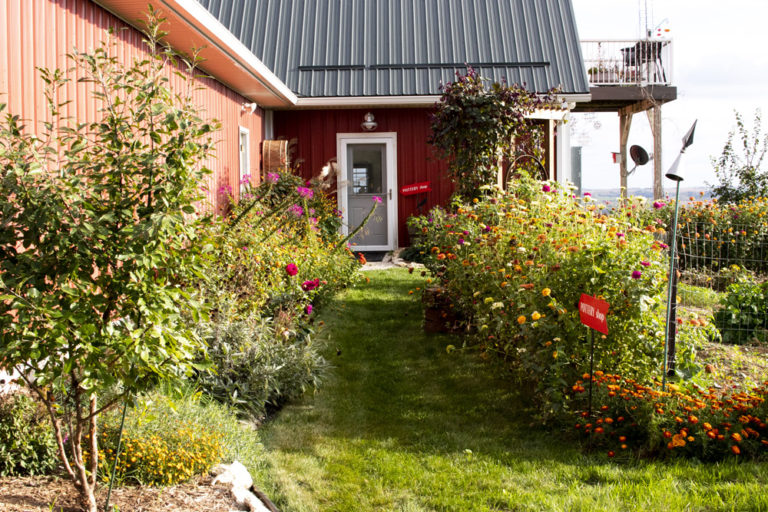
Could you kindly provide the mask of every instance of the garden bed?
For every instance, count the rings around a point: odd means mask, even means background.
[[[143,512],[178,511],[225,512],[232,510],[235,506],[227,488],[223,486],[211,487],[211,477],[202,477],[189,483],[170,487],[127,486],[113,489],[110,504],[120,511]],[[21,478],[0,478],[0,510],[7,512],[78,512],[82,509],[77,504],[78,495],[69,480],[55,477],[25,477]],[[95,493],[101,506],[105,503],[107,487],[102,485]]]

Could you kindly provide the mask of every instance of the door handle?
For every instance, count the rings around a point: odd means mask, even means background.
[[[388,197],[391,202],[392,199],[392,189],[390,188],[388,192]]]

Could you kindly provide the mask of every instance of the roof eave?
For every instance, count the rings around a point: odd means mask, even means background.
[[[296,104],[298,97],[220,22],[195,0],[94,0],[106,9],[133,26],[139,26],[141,20],[145,19],[149,3],[167,19],[163,29],[169,33],[164,40],[179,52],[190,53],[196,48],[200,49],[199,55],[203,60],[200,69],[248,99],[264,107],[272,108],[289,107]]]

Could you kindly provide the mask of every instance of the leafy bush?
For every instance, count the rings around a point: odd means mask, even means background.
[[[744,344],[753,341],[768,343],[768,281],[760,284],[750,280],[742,280],[729,286],[720,303],[721,307],[714,315],[715,321],[725,343]]]
[[[58,459],[56,441],[46,412],[40,404],[25,394],[17,393],[16,394],[0,395],[0,476],[20,476],[48,474],[55,469]]]
[[[553,94],[539,95],[516,84],[494,83],[486,87],[488,80],[479,75],[470,67],[465,75],[458,73],[455,81],[445,84],[432,121],[432,130],[429,141],[449,163],[448,172],[458,195],[468,200],[478,196],[486,186],[496,183],[499,170],[499,158],[503,157],[513,164],[522,156],[531,161],[531,156],[537,158],[541,156],[541,134],[535,123],[526,116],[554,101]]]
[[[200,341],[189,327],[187,318],[200,316],[200,304],[191,294],[190,283],[201,270],[202,245],[198,235],[206,217],[193,215],[200,198],[199,182],[209,171],[201,164],[210,156],[216,124],[202,120],[194,100],[194,65],[180,73],[175,54],[158,43],[163,36],[157,14],[150,10],[147,35],[148,56],[123,67],[117,63],[118,42],[111,38],[86,54],[76,50],[68,56],[72,67],[68,74],[60,70],[41,70],[48,115],[36,135],[28,132],[17,115],[5,115],[0,132],[0,266],[0,360],[30,376],[26,385],[48,404],[63,466],[79,493],[81,504],[90,512],[98,510],[93,491],[97,477],[97,459],[83,457],[84,447],[94,445],[97,432],[91,421],[120,397],[113,391],[136,392],[191,370]],[[97,117],[88,123],[66,117],[65,105],[75,99],[100,105]],[[168,82],[170,76],[187,83],[182,93],[173,93]],[[67,407],[51,402],[57,396]]]
[[[360,264],[346,245],[347,240],[339,234],[340,218],[315,179],[308,186],[299,178],[288,173],[269,173],[264,184],[248,191],[240,204],[233,205],[231,217],[215,224],[208,237],[214,249],[206,279],[199,284],[211,310],[211,321],[199,324],[198,330],[208,342],[208,356],[213,365],[208,371],[198,372],[198,383],[205,391],[223,402],[236,406],[251,417],[260,418],[268,405],[275,406],[284,400],[316,386],[325,363],[312,343],[313,325],[317,307],[353,281]]]
[[[589,346],[586,328],[580,323],[577,307],[581,293],[597,296],[611,304],[607,320],[610,334],[596,341],[595,364],[597,368],[611,368],[640,378],[660,373],[664,334],[663,317],[666,277],[665,245],[654,239],[655,227],[641,225],[636,209],[628,208],[609,216],[588,197],[577,199],[554,183],[542,183],[523,175],[510,192],[460,206],[453,214],[437,208],[424,220],[429,257],[426,264],[453,301],[454,307],[470,320],[480,347],[500,354],[518,369],[521,380],[532,385],[535,397],[547,407],[540,408],[545,417],[559,412],[564,404],[567,385],[589,365]],[[690,347],[682,344],[678,350],[681,362],[691,362]]]
[[[695,387],[687,391],[671,383],[664,392],[660,384],[644,385],[635,380],[615,374],[595,372],[594,378],[586,373],[572,387],[574,429],[594,447],[603,450],[611,457],[632,451],[648,454],[691,457],[707,461],[720,460],[728,456],[761,457],[768,453],[768,381],[748,392],[736,392],[720,395],[714,387],[706,390]],[[592,415],[586,409],[589,380],[592,380],[594,397]]]
[[[185,481],[194,476],[205,474],[214,465],[220,462],[228,463],[238,459],[252,472],[263,465],[262,448],[256,432],[252,427],[238,420],[235,411],[210,399],[205,395],[190,388],[175,391],[167,388],[140,396],[132,407],[127,410],[121,454],[115,479],[119,483],[138,483],[144,485],[171,485]],[[121,411],[115,410],[106,415],[102,421],[100,469],[102,480],[107,481],[115,458]]]
[[[320,375],[326,364],[312,343],[309,334],[299,337],[288,335],[275,335],[272,318],[257,318],[229,322],[220,320],[204,334],[208,344],[208,355],[213,365],[213,370],[199,374],[198,383],[204,391],[223,403],[237,407],[254,418],[262,418],[268,405],[277,406],[283,401],[299,395],[309,389],[314,389],[319,385]]]

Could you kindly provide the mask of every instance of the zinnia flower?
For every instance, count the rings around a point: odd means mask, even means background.
[[[375,203],[380,203],[382,202],[382,198],[378,196],[373,196],[372,199]]]
[[[289,263],[291,264],[286,265],[285,269],[286,273],[290,276],[294,276],[298,273],[298,269],[296,265],[293,263]]]
[[[545,184],[542,188],[542,191],[546,192],[550,192],[551,191],[551,187],[550,186]]]
[[[267,174],[267,180],[271,182],[272,183],[276,183],[279,181],[280,177],[281,176],[277,173],[271,172]]]
[[[522,315],[517,318],[518,325],[519,324],[523,325],[526,321],[526,317],[523,315]]]
[[[634,270],[636,271],[633,271],[631,277],[634,279],[640,279],[642,275],[642,272],[638,270]]]
[[[544,288],[541,292],[542,296],[546,297],[551,295],[551,290],[548,288]]]
[[[319,278],[315,278],[317,279],[304,281],[301,286],[304,291],[310,291],[315,289],[319,287],[320,283]]]
[[[650,262],[646,261],[641,261],[640,264],[645,267],[649,267],[651,264]]]
[[[312,189],[305,187],[297,187],[297,191],[299,194],[301,196],[308,199],[312,199],[314,193]]]
[[[653,207],[656,209],[660,209],[664,207],[665,205],[665,203],[657,201],[653,203]]]
[[[311,314],[313,310],[313,306],[310,304],[309,303],[306,307],[306,314],[309,315]]]

